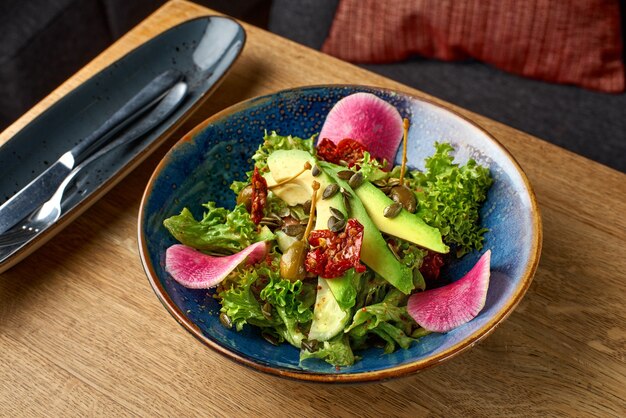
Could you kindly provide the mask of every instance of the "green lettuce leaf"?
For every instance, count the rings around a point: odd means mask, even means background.
[[[357,291],[355,305],[356,309],[369,305],[381,302],[392,286],[382,277],[368,269],[365,273],[361,274],[358,285],[356,285]]]
[[[382,338],[386,343],[383,351],[388,354],[394,352],[396,348],[396,344],[403,349],[408,349],[414,340],[414,339],[408,336],[398,327],[386,322],[382,322],[376,327],[370,331]]]
[[[486,198],[488,190],[493,182],[488,169],[479,165],[472,158],[463,166],[453,163],[453,158],[450,153],[454,150],[450,144],[444,143],[435,143],[436,152],[430,157],[426,159],[426,172],[413,171],[411,184],[414,190],[418,190],[417,194],[419,205],[417,214],[421,217],[430,225],[440,229],[445,243],[456,246],[458,258],[473,249],[481,250],[483,243],[483,234],[488,230],[480,226],[479,211],[482,204]]]
[[[273,274],[269,276],[269,282],[260,293],[260,298],[265,301],[269,302],[273,307],[282,309],[289,318],[293,318],[297,323],[305,323],[311,321],[313,317],[313,312],[311,308],[315,301],[315,292],[314,287],[309,283],[305,284],[299,280],[292,282],[286,279],[282,279],[279,274]]]
[[[256,284],[266,275],[272,274],[272,270],[264,262],[259,266],[253,266],[242,269],[238,269],[236,274],[230,276],[235,279],[227,283],[227,287],[223,287],[218,294],[222,304],[221,312],[226,314],[230,319],[237,331],[241,331],[244,325],[249,323],[261,327],[272,327],[280,324],[271,321],[263,315],[261,305],[255,296],[252,290],[252,286]]]
[[[300,362],[310,358],[315,358],[322,359],[335,366],[348,366],[354,364],[355,360],[355,357],[350,346],[348,336],[344,334],[341,334],[328,341],[323,342],[321,347],[317,351],[311,352],[304,349],[300,351]]]
[[[399,346],[406,349],[410,346],[411,342],[415,340],[411,335],[418,326],[411,317],[407,313],[406,305],[407,297],[403,293],[393,287],[389,291],[382,302],[360,308],[356,311],[351,324],[347,327],[345,331],[349,336],[354,348],[361,348],[366,346],[368,334],[374,334],[381,338],[385,343],[384,351],[388,353],[392,352]]]
[[[359,170],[363,175],[365,180],[372,182],[383,179],[385,179],[388,177],[388,173],[382,170],[386,165],[381,164],[376,160],[371,157],[370,153],[366,151],[363,157],[357,164],[360,168]]]
[[[273,247],[270,252],[269,260],[253,266],[240,267],[225,280],[218,295],[221,299],[222,312],[228,315],[235,328],[240,332],[246,323],[264,328],[264,332],[268,333],[276,337],[279,342],[286,341],[298,348],[305,337],[303,330],[308,328],[313,316],[312,307],[315,301],[315,287],[313,283],[307,283],[299,281],[291,282],[280,277],[279,268],[280,253]]]
[[[267,197],[266,209],[265,214],[280,214],[288,210],[290,215],[296,219],[301,221],[307,219],[309,214],[305,212],[302,205],[289,206],[289,205],[275,194],[270,191]]]
[[[425,290],[426,285],[425,281],[419,269],[422,265],[423,259],[427,254],[427,251],[420,248],[416,245],[405,240],[403,240],[393,237],[394,241],[398,242],[398,246],[396,252],[400,258],[400,262],[411,269],[413,273],[413,282],[416,289]]]
[[[181,243],[208,253],[221,254],[233,254],[260,240],[273,240],[273,234],[265,228],[258,230],[256,225],[251,221],[250,216],[243,205],[237,205],[230,213],[227,209],[216,207],[215,201],[202,205],[207,209],[201,220],[197,221],[188,209],[184,208],[180,214],[166,219],[163,224],[175,238]]]
[[[316,136],[306,139],[293,136],[281,136],[273,131],[269,134],[265,133],[264,140],[255,153],[252,158],[260,172],[267,172],[267,157],[273,152],[280,149],[289,150],[305,150],[312,154],[314,153],[314,140]]]
[[[306,339],[306,335],[300,330],[298,321],[293,317],[287,314],[285,308],[281,307],[275,307],[275,309],[283,323],[283,326],[279,326],[275,328],[284,341],[285,340],[297,348],[301,347],[302,340]]]

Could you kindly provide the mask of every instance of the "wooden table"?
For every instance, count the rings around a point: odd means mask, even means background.
[[[240,416],[434,415],[453,416],[484,415],[567,415],[626,416],[626,176],[502,124],[445,103],[487,129],[508,148],[524,168],[534,186],[542,212],[544,228],[543,254],[534,282],[516,311],[483,343],[454,360],[414,376],[384,383],[352,386],[323,386],[284,380],[244,368],[201,345],[164,310],[150,287],[139,262],[136,233],[138,205],[144,186],[159,159],[182,134],[213,113],[246,98],[298,85],[330,83],[359,83],[399,89],[424,98],[428,95],[247,25],[248,41],[242,56],[219,89],[185,126],[131,175],[48,244],[0,277],[0,416],[32,415],[183,416],[199,415]],[[190,3],[174,1],[164,6],[52,93],[0,135],[0,144],[53,102],[112,61],[170,26],[210,11]]]

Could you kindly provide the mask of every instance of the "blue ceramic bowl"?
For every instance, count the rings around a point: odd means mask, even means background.
[[[156,169],[145,190],[139,216],[139,235],[141,258],[152,287],[168,311],[194,336],[213,349],[245,365],[280,376],[312,381],[331,382],[371,381],[401,376],[440,363],[469,348],[490,333],[518,304],[532,280],[539,258],[541,243],[541,223],[533,191],[524,173],[509,153],[488,133],[459,115],[432,103],[399,92],[364,86],[331,85],[297,88],[249,100],[233,106],[215,115],[197,127],[173,147]],[[252,167],[250,157],[261,142],[265,130],[305,137],[319,132],[329,110],[342,97],[360,91],[370,92],[393,104],[403,116],[410,119],[412,128],[408,140],[408,160],[411,167],[423,168],[424,158],[434,153],[433,142],[445,140],[456,148],[455,160],[462,163],[471,157],[490,168],[494,181],[481,213],[483,224],[490,230],[485,236],[485,249],[492,249],[492,275],[485,308],[474,320],[446,334],[433,334],[426,336],[406,350],[401,349],[388,356],[375,347],[359,353],[363,358],[352,366],[337,369],[322,361],[314,359],[299,363],[299,351],[287,344],[276,347],[265,342],[257,330],[249,327],[242,332],[226,329],[218,321],[219,303],[211,297],[212,291],[187,289],[179,285],[164,270],[165,249],[176,242],[162,225],[163,220],[187,207],[198,217],[202,214],[201,204],[211,200],[226,207],[233,207],[235,198],[228,186]],[[460,278],[477,260],[480,254],[475,252],[467,255],[449,267],[447,273],[454,279]]]

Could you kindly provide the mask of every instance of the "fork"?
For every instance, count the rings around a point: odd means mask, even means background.
[[[29,240],[36,235],[58,220],[61,215],[63,197],[67,188],[75,178],[84,168],[104,155],[123,145],[128,144],[147,133],[172,114],[185,97],[188,87],[186,83],[181,81],[174,85],[157,106],[142,120],[127,132],[84,160],[71,171],[55,191],[52,197],[25,219],[23,223],[0,235],[0,248],[19,245]]]

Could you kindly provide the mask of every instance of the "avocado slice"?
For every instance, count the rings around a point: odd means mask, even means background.
[[[355,190],[356,194],[360,199],[372,221],[375,223],[379,230],[386,233],[416,244],[420,246],[439,253],[449,253],[449,247],[443,243],[441,234],[439,230],[426,224],[421,218],[416,215],[411,213],[404,209],[394,218],[386,218],[383,214],[385,208],[395,202],[388,197],[379,189],[368,181],[364,181],[362,185]]]
[[[319,162],[320,166],[325,169],[328,174],[337,184],[345,189],[353,197],[350,199],[351,211],[350,215],[358,220],[364,226],[364,233],[363,244],[361,250],[361,258],[364,263],[390,283],[404,293],[409,294],[414,288],[411,269],[401,264],[388,247],[386,242],[382,236],[376,225],[370,218],[361,200],[352,188],[344,181],[339,178],[331,165]]]
[[[313,191],[312,184],[314,180],[321,184],[317,193],[316,216],[316,223],[313,229],[327,229],[327,222],[331,215],[330,207],[336,208],[346,215],[347,213],[340,194],[335,194],[331,199],[322,199],[322,193],[329,184],[334,183],[332,178],[322,171],[317,177],[313,176],[310,169],[292,181],[271,191],[291,206],[302,204],[311,199]],[[302,150],[276,150],[268,156],[267,162],[270,173],[264,176],[269,186],[288,178],[301,171],[305,163],[309,162],[312,166],[318,163],[309,152]]]
[[[340,307],[345,310],[348,310],[355,305],[356,301],[357,290],[355,284],[355,277],[357,280],[360,274],[355,272],[354,267],[348,270],[340,277],[329,279],[323,279],[329,287],[332,293]]]

